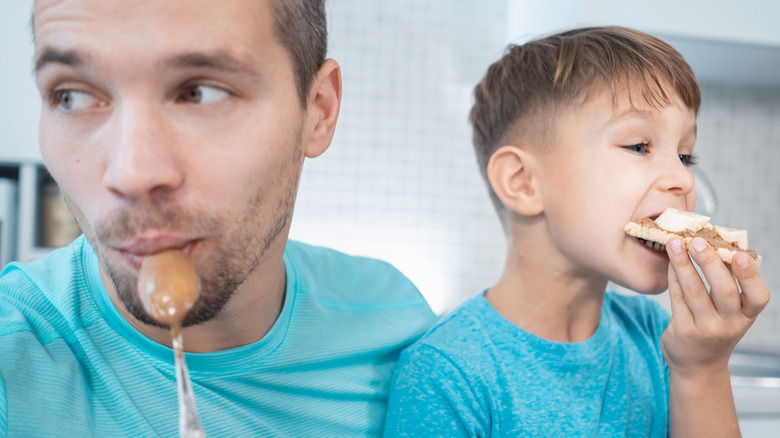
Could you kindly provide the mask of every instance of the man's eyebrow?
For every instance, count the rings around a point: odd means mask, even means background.
[[[48,64],[61,64],[74,67],[78,66],[84,63],[84,58],[77,53],[73,51],[66,50],[66,51],[51,48],[47,48],[35,59],[35,72],[39,71]]]
[[[256,72],[251,64],[245,62],[226,52],[219,51],[215,52],[198,52],[186,53],[174,56],[165,60],[164,64],[169,67],[180,68],[203,68],[219,70],[230,72],[249,73]]]
[[[251,65],[225,52],[218,51],[206,53],[199,52],[185,53],[168,58],[163,63],[166,67],[183,68],[206,68],[234,72],[255,72]],[[80,66],[85,63],[85,58],[81,55],[74,51],[66,50],[60,50],[52,48],[45,48],[35,61],[35,72],[39,71],[48,64],[61,64],[74,67]]]

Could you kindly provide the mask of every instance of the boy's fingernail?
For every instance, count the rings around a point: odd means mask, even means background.
[[[668,244],[672,252],[678,254],[682,252],[683,248],[682,243],[680,239],[672,239]]]
[[[739,268],[743,268],[747,267],[750,261],[749,256],[743,253],[738,253],[734,258],[734,262]]]
[[[693,248],[696,252],[700,252],[705,250],[707,248],[707,244],[705,240],[700,238],[694,238],[691,242],[691,244]]]

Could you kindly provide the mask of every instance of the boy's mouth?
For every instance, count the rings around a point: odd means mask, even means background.
[[[637,238],[641,243],[650,248],[656,251],[661,252],[665,252],[665,245],[657,242],[653,242],[645,239]]]

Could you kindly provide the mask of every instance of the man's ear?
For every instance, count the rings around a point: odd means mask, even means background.
[[[492,188],[502,203],[510,209],[522,215],[531,216],[540,214],[543,210],[542,196],[537,186],[538,180],[535,170],[533,156],[518,146],[503,146],[494,153],[489,161],[487,168],[487,176]]]
[[[331,143],[335,130],[340,108],[342,89],[341,73],[339,64],[334,59],[326,59],[320,68],[312,84],[308,100],[307,122],[312,124],[313,128],[311,129],[304,155],[309,158],[314,158],[325,152]]]

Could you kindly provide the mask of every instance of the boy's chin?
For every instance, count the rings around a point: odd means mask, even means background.
[[[644,295],[658,295],[664,293],[669,288],[665,287],[662,287],[664,288],[655,288],[644,290],[636,290],[636,293],[637,292]]]
[[[657,295],[665,292],[668,288],[668,280],[666,277],[653,281],[642,282],[638,281],[632,281],[620,282],[614,281],[614,283],[622,287],[644,295]]]

